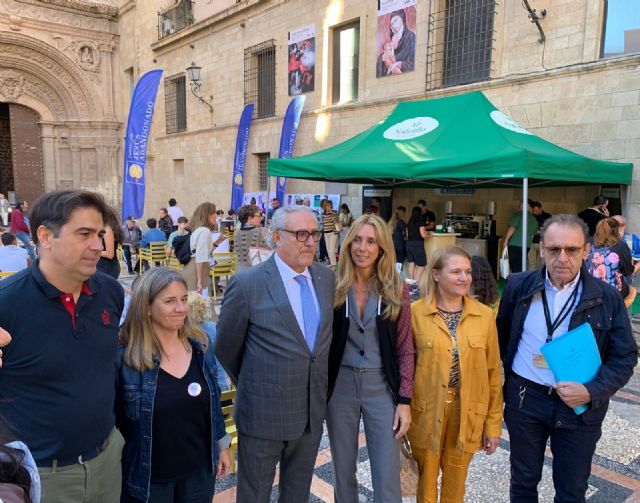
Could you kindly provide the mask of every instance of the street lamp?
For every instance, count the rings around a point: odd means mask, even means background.
[[[190,80],[190,87],[193,94],[196,98],[198,102],[203,104],[209,107],[211,113],[213,114],[213,108],[209,101],[204,99],[203,97],[198,94],[201,88],[200,73],[201,67],[196,65],[193,61],[190,66],[186,70]],[[211,98],[212,101],[212,95]]]

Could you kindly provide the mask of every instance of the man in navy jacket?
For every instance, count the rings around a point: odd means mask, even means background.
[[[541,477],[547,438],[553,455],[553,477],[556,503],[584,501],[593,456],[611,396],[629,381],[636,364],[638,350],[622,298],[615,289],[590,275],[582,265],[589,253],[587,225],[574,215],[556,215],[546,221],[541,231],[540,251],[546,265],[542,269],[510,276],[504,291],[497,320],[501,352],[505,375],[505,419],[510,437],[511,480],[510,495],[511,502],[526,503],[538,501],[537,487]],[[540,351],[544,344],[587,322],[591,325],[603,363],[593,380],[584,384],[573,382],[556,382]],[[579,416],[572,410],[579,405],[587,405],[587,410]]]

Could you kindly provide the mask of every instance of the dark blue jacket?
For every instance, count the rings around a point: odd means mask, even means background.
[[[153,410],[160,362],[154,355],[154,368],[140,372],[126,365],[123,360],[124,347],[120,345],[116,362],[117,370],[116,411],[116,425],[126,440],[122,458],[123,478],[123,487],[130,495],[147,502],[149,495],[151,475]],[[219,453],[218,441],[226,436],[225,424],[221,409],[219,388],[216,379],[216,365],[211,342],[205,349],[202,343],[190,339],[210,392],[211,438],[212,467],[216,469]]]
[[[581,417],[585,424],[595,425],[602,422],[608,408],[609,398],[628,382],[633,373],[638,357],[638,348],[633,335],[629,317],[620,294],[615,289],[590,275],[584,267],[580,271],[582,282],[582,294],[571,317],[569,329],[573,329],[586,322],[592,327],[602,360],[602,366],[593,380],[585,385],[591,396],[590,408]],[[520,341],[525,320],[534,294],[541,292],[544,288],[545,268],[538,270],[510,275],[501,299],[497,322],[501,356],[503,361],[506,383],[512,371],[512,364]]]

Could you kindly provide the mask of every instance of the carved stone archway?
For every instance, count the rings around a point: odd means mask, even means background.
[[[62,50],[35,38],[19,33],[0,31],[0,101],[24,105],[36,111],[40,115],[45,190],[69,187],[86,188],[99,191],[113,204],[118,204],[118,175],[116,170],[119,145],[118,132],[120,125],[115,119],[111,98],[105,99],[87,74],[95,69],[95,63],[99,61],[98,45],[82,44],[80,50],[88,46],[91,50],[91,60],[79,58],[75,60]],[[100,46],[106,53],[101,56],[109,59],[112,48]],[[109,79],[109,90],[113,77],[110,73],[103,73],[102,78]],[[105,72],[111,72],[110,64],[105,68]]]

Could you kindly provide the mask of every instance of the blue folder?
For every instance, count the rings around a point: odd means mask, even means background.
[[[640,236],[639,238],[636,234],[632,234],[632,257],[635,259],[640,259]]]
[[[592,328],[587,322],[542,346],[541,351],[557,382],[562,381],[576,382],[585,384],[593,380],[601,365],[600,355]],[[585,404],[574,408],[575,413],[579,415],[586,411],[588,407]]]

